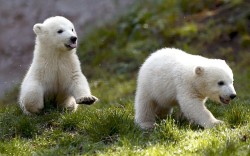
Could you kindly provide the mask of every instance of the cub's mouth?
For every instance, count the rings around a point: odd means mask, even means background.
[[[68,43],[70,44],[65,44],[65,47],[71,50],[72,49],[76,48],[77,46],[77,44],[75,43]]]
[[[224,104],[229,104],[230,103],[230,99],[228,99],[222,98],[220,95],[219,99],[220,97],[220,101]]]

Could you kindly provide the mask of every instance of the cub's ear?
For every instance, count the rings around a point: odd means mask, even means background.
[[[34,25],[33,28],[34,33],[37,35],[41,34],[44,30],[43,31],[44,28],[42,24],[40,23],[38,23]]]
[[[195,74],[198,75],[202,75],[204,72],[204,68],[200,66],[197,66],[195,69]]]

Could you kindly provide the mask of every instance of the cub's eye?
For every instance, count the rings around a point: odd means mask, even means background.
[[[72,28],[72,33],[74,31]]]
[[[64,31],[60,29],[60,30],[57,31],[58,34],[60,34]]]
[[[218,84],[219,86],[223,86],[225,84],[224,81],[219,81]]]

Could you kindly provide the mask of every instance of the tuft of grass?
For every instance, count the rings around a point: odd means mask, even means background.
[[[37,134],[38,129],[37,128],[35,123],[34,125],[34,121],[31,121],[33,120],[28,117],[24,116],[23,116],[15,126],[15,130],[17,132],[15,132],[16,134],[21,136],[22,137],[27,138],[31,138],[36,134]]]
[[[85,126],[85,130],[86,132],[90,137],[93,141],[97,142],[101,141],[106,144],[116,142],[119,138],[120,136],[125,135],[129,131],[134,129],[134,125],[133,118],[130,117],[124,110],[120,109],[105,109],[103,110],[96,110],[94,114],[90,116],[91,120],[89,118],[88,122],[89,121]]]
[[[249,119],[248,114],[250,113],[250,109],[247,107],[245,106],[250,104],[242,102],[237,102],[235,103],[234,103],[231,107],[227,109],[225,117],[228,123],[232,126],[242,126],[249,122]]]
[[[175,123],[174,119],[173,119],[170,117],[169,117],[165,120],[163,120],[159,123],[161,124],[156,124],[156,127],[154,131],[155,135],[155,137],[159,140],[170,143],[172,143],[172,142],[176,144],[177,143],[181,140],[183,136],[183,132],[182,131]]]

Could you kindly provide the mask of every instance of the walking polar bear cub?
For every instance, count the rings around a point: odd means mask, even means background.
[[[36,35],[36,42],[33,59],[32,63],[21,85],[21,88],[19,100],[20,107],[22,108],[23,112],[27,114],[38,113],[44,108],[44,102],[47,100],[52,100],[56,102],[58,107],[66,108],[75,111],[79,104],[93,104],[97,99],[95,96],[91,95],[90,89],[86,78],[82,73],[79,60],[76,54],[77,40],[77,36],[73,24],[67,19],[61,16],[57,16],[46,19],[43,23],[35,24],[33,28],[34,32]]]
[[[225,104],[229,104],[229,102],[237,96],[233,84],[233,72],[224,60],[216,59],[209,59],[201,56],[188,54],[178,49],[164,48],[152,54],[144,63],[139,71],[135,101],[135,122],[143,129],[153,128],[156,116],[162,118],[171,113],[174,105],[178,104],[185,117],[194,122],[206,128],[210,128],[217,124],[221,123],[222,121],[216,119],[208,109],[204,105],[207,99],[207,98]]]

